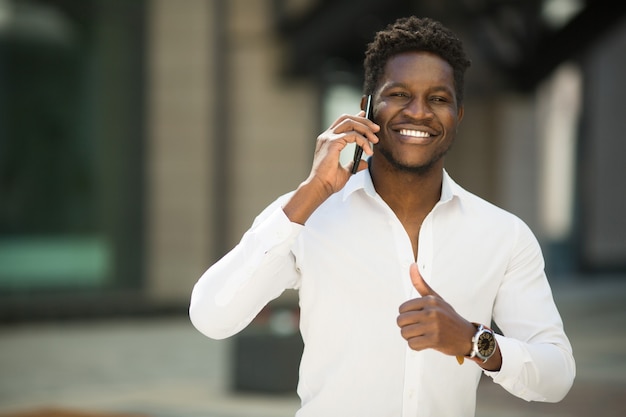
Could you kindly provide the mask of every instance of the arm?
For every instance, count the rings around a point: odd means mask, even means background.
[[[200,278],[193,288],[189,311],[190,318],[194,326],[206,336],[216,339],[221,339],[234,335],[248,325],[257,314],[267,303],[280,295],[285,289],[297,287],[299,277],[296,271],[296,262],[290,248],[300,232],[301,226],[290,222],[280,208],[280,199],[260,215],[251,229],[246,232],[237,246],[207,270]]]
[[[493,312],[493,318],[505,336],[496,335],[497,349],[493,356],[485,363],[475,360],[493,380],[514,395],[528,401],[559,402],[570,390],[575,374],[575,365],[570,344],[564,332],[561,319],[553,300],[550,288],[543,270],[544,264],[539,245],[529,229],[521,221],[515,237],[516,241],[511,260],[497,294]],[[413,350],[435,349],[445,354],[460,357],[467,355],[471,350],[470,340],[476,330],[469,321],[462,317],[438,294],[424,282],[415,264],[410,269],[411,282],[421,296],[401,304],[398,322],[402,335]]]
[[[294,222],[304,224],[313,212],[332,194],[342,189],[350,178],[352,165],[346,167],[340,165],[340,152],[350,143],[355,143],[363,148],[367,155],[372,155],[373,151],[369,142],[377,143],[379,138],[373,133],[379,130],[378,125],[363,117],[365,112],[360,112],[358,116],[351,116],[345,115],[340,117],[325,131],[317,139],[312,169],[308,178],[298,188],[290,200],[283,208],[286,215]],[[359,170],[366,169],[367,164],[361,160]]]
[[[279,200],[265,210],[235,248],[206,271],[194,286],[189,311],[191,321],[198,330],[209,337],[219,339],[231,336],[246,327],[268,302],[277,297],[287,288],[297,288],[299,279],[295,257],[291,249],[303,225],[310,216],[330,195],[344,187],[351,174],[350,167],[340,166],[339,155],[348,143],[356,143],[364,148],[364,152],[371,155],[372,151],[369,141],[379,141],[373,132],[378,130],[378,126],[364,117],[362,112],[356,116],[343,115],[318,137],[312,169],[308,178],[294,192]]]
[[[485,372],[497,383],[514,395],[529,401],[557,402],[563,399],[571,387],[575,376],[575,364],[570,343],[564,332],[562,321],[553,299],[550,287],[545,275],[543,258],[538,243],[528,228],[523,224],[519,231],[516,250],[497,295],[494,310],[494,320],[505,336],[497,336],[498,345],[502,356],[502,366],[499,372]]]

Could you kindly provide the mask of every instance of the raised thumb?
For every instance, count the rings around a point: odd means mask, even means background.
[[[434,296],[440,297],[424,280],[419,271],[418,267],[416,263],[412,263],[410,267],[410,275],[411,281],[414,287],[421,296],[433,295]]]

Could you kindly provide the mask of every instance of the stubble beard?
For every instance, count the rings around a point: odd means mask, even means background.
[[[377,150],[388,162],[394,169],[403,173],[407,173],[417,175],[424,175],[432,171],[434,167],[449,151],[452,147],[453,142],[450,142],[446,148],[438,150],[432,157],[432,158],[425,163],[419,164],[411,164],[404,162],[397,158],[385,147],[379,147]]]

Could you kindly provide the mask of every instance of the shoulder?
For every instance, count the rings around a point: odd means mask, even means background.
[[[496,230],[500,232],[505,233],[512,237],[535,240],[534,235],[527,223],[517,215],[473,193],[455,183],[453,184],[454,194],[461,213],[469,218],[484,230]]]

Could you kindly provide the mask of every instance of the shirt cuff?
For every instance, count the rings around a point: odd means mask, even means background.
[[[527,388],[521,381],[520,375],[523,373],[523,369],[527,363],[532,361],[532,359],[527,351],[519,341],[496,334],[496,338],[502,357],[502,363],[500,371],[483,371],[486,375],[492,378],[494,382],[500,385],[508,391],[522,398],[528,397],[531,393],[527,392]]]

